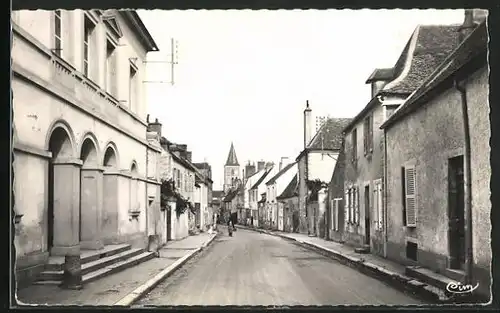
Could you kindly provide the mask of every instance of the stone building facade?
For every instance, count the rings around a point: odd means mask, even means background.
[[[142,80],[145,70],[144,61],[148,52],[159,50],[135,11],[97,10],[85,11],[81,10],[29,11],[13,11],[12,70],[14,149],[14,184],[15,212],[18,221],[15,239],[18,280],[35,276],[51,256],[79,253],[80,249],[98,249],[107,244],[129,242],[139,246],[147,245],[147,234],[153,231],[147,222],[153,209],[159,207],[159,186],[155,171],[147,160],[160,152],[158,147],[150,144],[146,137],[147,121]]]

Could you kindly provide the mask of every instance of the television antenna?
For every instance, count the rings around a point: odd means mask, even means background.
[[[142,82],[145,83],[151,83],[170,84],[173,86],[175,83],[174,77],[175,66],[178,65],[178,42],[175,38],[171,38],[171,52],[168,56],[171,58],[168,60],[163,60],[165,61],[157,60],[143,61],[143,63],[157,63],[170,64],[170,72],[171,77],[170,81],[158,80],[159,81],[151,80],[146,80]]]

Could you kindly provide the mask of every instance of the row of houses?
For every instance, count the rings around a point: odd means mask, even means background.
[[[358,253],[371,253],[406,266],[409,274],[422,276],[434,272],[454,280],[479,285],[478,292],[489,298],[491,251],[490,242],[491,222],[489,142],[490,130],[488,99],[488,83],[486,10],[468,9],[462,25],[420,25],[413,32],[395,65],[391,68],[375,69],[364,83],[371,84],[371,95],[364,108],[353,118],[326,118],[313,136],[312,110],[307,102],[304,112],[304,149],[294,161],[286,166],[271,166],[258,172],[236,187],[225,199],[236,214],[233,198],[237,195],[250,200],[237,202],[258,218],[252,225],[305,234],[339,242],[353,247]]]
[[[145,66],[148,53],[160,51],[135,10],[81,10],[29,11],[12,11],[12,46],[13,160],[13,237],[15,248],[15,271],[18,287],[31,283],[54,283],[63,279],[63,263],[66,256],[81,257],[83,263],[105,255],[117,262],[129,258],[131,265],[155,256],[148,249],[154,241],[156,246],[165,244],[169,239],[177,239],[188,235],[190,218],[192,228],[202,228],[211,222],[211,171],[209,163],[191,163],[191,154],[185,146],[172,144],[161,136],[161,126],[157,121],[150,124],[144,88]],[[185,196],[193,209],[183,215],[171,214],[176,204],[162,204],[162,181],[175,181],[174,191]],[[86,270],[83,280],[94,279],[105,272],[91,273]],[[91,267],[96,270],[109,266],[111,261],[106,264]]]

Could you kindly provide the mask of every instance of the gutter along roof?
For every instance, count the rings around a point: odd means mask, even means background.
[[[477,69],[481,65],[483,66],[487,64],[487,58],[488,36],[486,22],[483,22],[472,31],[472,32],[436,69],[426,80],[391,116],[388,120],[383,123],[380,127],[382,129],[390,127],[404,116],[419,108],[424,104],[435,96],[443,91],[443,86],[447,84],[450,88],[453,83],[451,80],[459,71],[476,61],[476,64],[472,67]]]

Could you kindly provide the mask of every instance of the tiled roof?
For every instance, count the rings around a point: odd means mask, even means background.
[[[421,25],[416,28],[394,67],[394,75],[395,79],[390,82],[382,89],[381,94],[411,94],[434,70],[459,44],[459,35],[458,30],[460,26],[456,25]],[[408,60],[411,64],[406,64]]]
[[[311,140],[307,148],[311,150],[337,150],[341,148],[343,136],[343,131],[346,126],[351,122],[352,118],[328,118],[326,122],[322,125],[316,134]]]
[[[264,172],[264,173],[250,189],[251,190],[252,190],[258,187],[270,172],[271,172],[272,168],[272,167],[270,168]]]
[[[228,166],[239,166],[238,160],[237,159],[236,154],[233,143],[231,143],[231,145],[227,160],[225,165]]]
[[[284,190],[277,198],[278,199],[285,199],[293,197],[298,195],[298,174],[296,174]]]
[[[270,185],[274,183],[275,183],[276,180],[285,173],[292,167],[297,163],[295,162],[294,162],[287,165],[274,176],[266,183],[266,185]]]
[[[401,107],[396,110],[393,114],[380,128],[384,128],[392,124],[397,120],[425,102],[425,96],[433,90],[437,88],[455,73],[476,57],[481,57],[482,53],[484,56],[484,65],[487,61],[486,56],[488,41],[488,36],[486,22],[483,22],[469,35],[455,51],[448,56],[444,62],[437,67],[437,68],[426,80],[405,102]]]
[[[198,171],[197,170],[190,162],[179,156],[178,156],[174,153],[170,154],[172,155],[173,160],[182,165],[186,168],[194,172]]]
[[[379,69],[375,69],[373,73],[368,78],[365,83],[370,83],[374,81],[385,81],[392,80],[394,77],[394,69],[392,68],[383,68]]]

